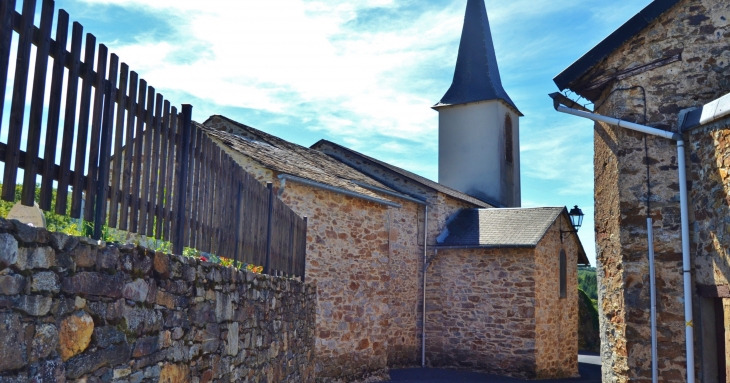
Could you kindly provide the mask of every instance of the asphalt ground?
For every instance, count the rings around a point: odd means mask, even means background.
[[[458,370],[441,369],[419,368],[412,368],[408,369],[390,370],[391,382],[406,383],[505,383],[534,382],[527,380],[498,376],[480,373]],[[562,382],[571,383],[601,383],[601,373],[600,358],[592,355],[581,355],[579,358],[579,368],[580,378],[549,380],[541,380],[536,382],[542,383],[558,383]]]

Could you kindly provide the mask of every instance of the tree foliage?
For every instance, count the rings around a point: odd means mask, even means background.
[[[578,284],[580,289],[585,292],[588,297],[593,300],[596,301],[598,297],[597,294],[597,284],[596,269],[591,267],[585,268],[578,268]]]

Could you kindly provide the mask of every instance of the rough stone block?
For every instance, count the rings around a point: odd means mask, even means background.
[[[179,364],[165,364],[160,373],[159,383],[187,383],[191,381],[191,376],[189,368],[185,365]]]
[[[50,271],[46,272],[38,272],[33,275],[31,279],[31,292],[47,292],[58,293],[60,290],[60,280],[58,276],[53,272]]]
[[[131,355],[131,349],[126,343],[121,345],[117,345],[88,354],[82,354],[66,362],[66,378],[77,379],[84,375],[95,371],[106,366],[113,367],[118,366],[127,362]]]
[[[89,345],[94,329],[94,323],[92,318],[86,313],[82,311],[78,311],[64,319],[61,324],[59,335],[60,351],[62,359],[66,361],[72,357],[81,353],[86,350]]]
[[[50,247],[40,247],[36,248],[23,248],[19,249],[18,258],[16,263],[16,267],[21,270],[42,269],[49,269],[55,265],[55,251]]]
[[[89,246],[85,244],[80,244],[71,252],[71,256],[74,261],[78,267],[86,268],[90,268],[95,266],[96,262],[96,251]]]
[[[2,347],[0,347],[0,372],[2,372],[19,369],[26,365],[27,361],[27,356],[23,337],[24,331],[20,321],[21,317],[13,313],[2,313],[0,316],[0,339],[2,339]]]
[[[16,239],[11,234],[2,233],[0,236],[0,269],[4,269],[16,263],[18,258],[18,243]]]
[[[133,307],[125,306],[124,308],[123,317],[126,323],[128,330],[138,335],[150,333],[155,331],[159,331],[162,327],[162,314],[158,311],[137,307]]]
[[[59,335],[58,330],[54,324],[43,324],[38,327],[32,342],[32,347],[30,361],[34,362],[47,357],[59,346]]]
[[[21,293],[25,288],[26,283],[25,278],[19,275],[4,275],[0,277],[0,294],[5,295],[16,295]]]
[[[38,317],[47,315],[50,310],[52,305],[52,299],[49,297],[35,295],[29,296],[24,295],[14,300],[14,308],[29,315]]]
[[[66,382],[65,369],[64,363],[59,359],[52,359],[43,361],[31,367],[31,376],[33,376],[29,383],[37,383],[54,382],[61,383]]]
[[[18,240],[27,244],[37,243],[42,244],[48,243],[49,239],[48,231],[42,228],[36,228],[27,225],[19,221],[15,220],[10,220],[14,227],[15,231],[15,235]]]
[[[154,256],[153,267],[154,265],[154,270],[160,278],[165,279],[169,279],[171,271],[169,257],[161,252],[157,252]]]
[[[148,294],[150,289],[148,283],[142,279],[138,279],[134,281],[126,284],[123,289],[123,298],[138,302],[143,302],[147,300]]]
[[[97,258],[96,260],[98,270],[118,270],[120,267],[120,256],[118,248],[111,247],[106,247],[98,252]]]
[[[226,350],[228,355],[233,356],[237,356],[239,349],[239,322],[234,322],[229,325],[228,328],[227,341],[227,345]]]
[[[126,342],[126,335],[114,327],[108,326],[103,327],[99,327],[95,328],[93,334],[92,339],[97,347],[102,348],[106,348],[112,345],[120,344]]]
[[[55,249],[59,251],[68,252],[72,251],[79,243],[79,239],[73,236],[70,236],[60,232],[51,232],[50,235],[50,245]]]
[[[160,337],[156,336],[149,337],[140,339],[135,343],[132,355],[135,358],[137,358],[153,354],[159,350],[159,338]]]
[[[70,278],[63,279],[61,287],[64,292],[71,294],[80,294],[102,296],[114,298],[118,298],[122,297],[122,290],[124,279],[123,274],[109,275],[91,272],[81,272]]]

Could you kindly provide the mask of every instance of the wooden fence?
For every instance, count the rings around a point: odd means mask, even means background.
[[[240,166],[191,121],[192,106],[183,104],[180,112],[143,80],[114,54],[109,56],[107,46],[97,44],[93,34],[87,34],[82,52],[83,27],[77,22],[73,22],[69,52],[68,45],[69,14],[59,9],[55,40],[51,36],[55,4],[53,0],[43,0],[39,28],[33,24],[37,0],[24,0],[21,13],[15,12],[16,0],[0,0],[0,96],[6,93],[12,40],[17,32],[17,54],[9,119],[7,144],[0,142],[0,161],[4,162],[2,199],[13,202],[18,169],[24,169],[21,202],[27,206],[33,206],[38,175],[40,179],[40,208],[94,223],[92,238],[99,239],[105,226],[172,242],[173,253],[180,254],[186,247],[247,263],[265,266],[265,273],[280,273],[304,277],[306,220],[299,217]],[[30,66],[31,44],[37,47],[26,132],[24,136]],[[52,58],[53,62],[48,95],[46,74]],[[53,187],[58,189],[55,207],[51,206]],[[25,152],[20,149],[24,137],[27,143]],[[42,159],[40,155],[42,137],[45,144]],[[68,204],[69,186],[72,190],[70,210]],[[0,124],[5,106],[4,97],[0,115]],[[43,138],[44,108],[47,114]]]

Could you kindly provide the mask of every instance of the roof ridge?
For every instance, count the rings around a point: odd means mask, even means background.
[[[311,146],[313,148],[323,143],[331,144],[337,147],[364,158],[373,162],[377,165],[400,174],[411,179],[411,180],[431,189],[439,191],[426,183],[433,183],[455,194],[461,195],[461,197],[451,196],[476,205],[487,205],[483,208],[493,208],[496,204],[482,200],[439,183],[397,166],[385,162],[334,142],[325,139],[321,139]]]

